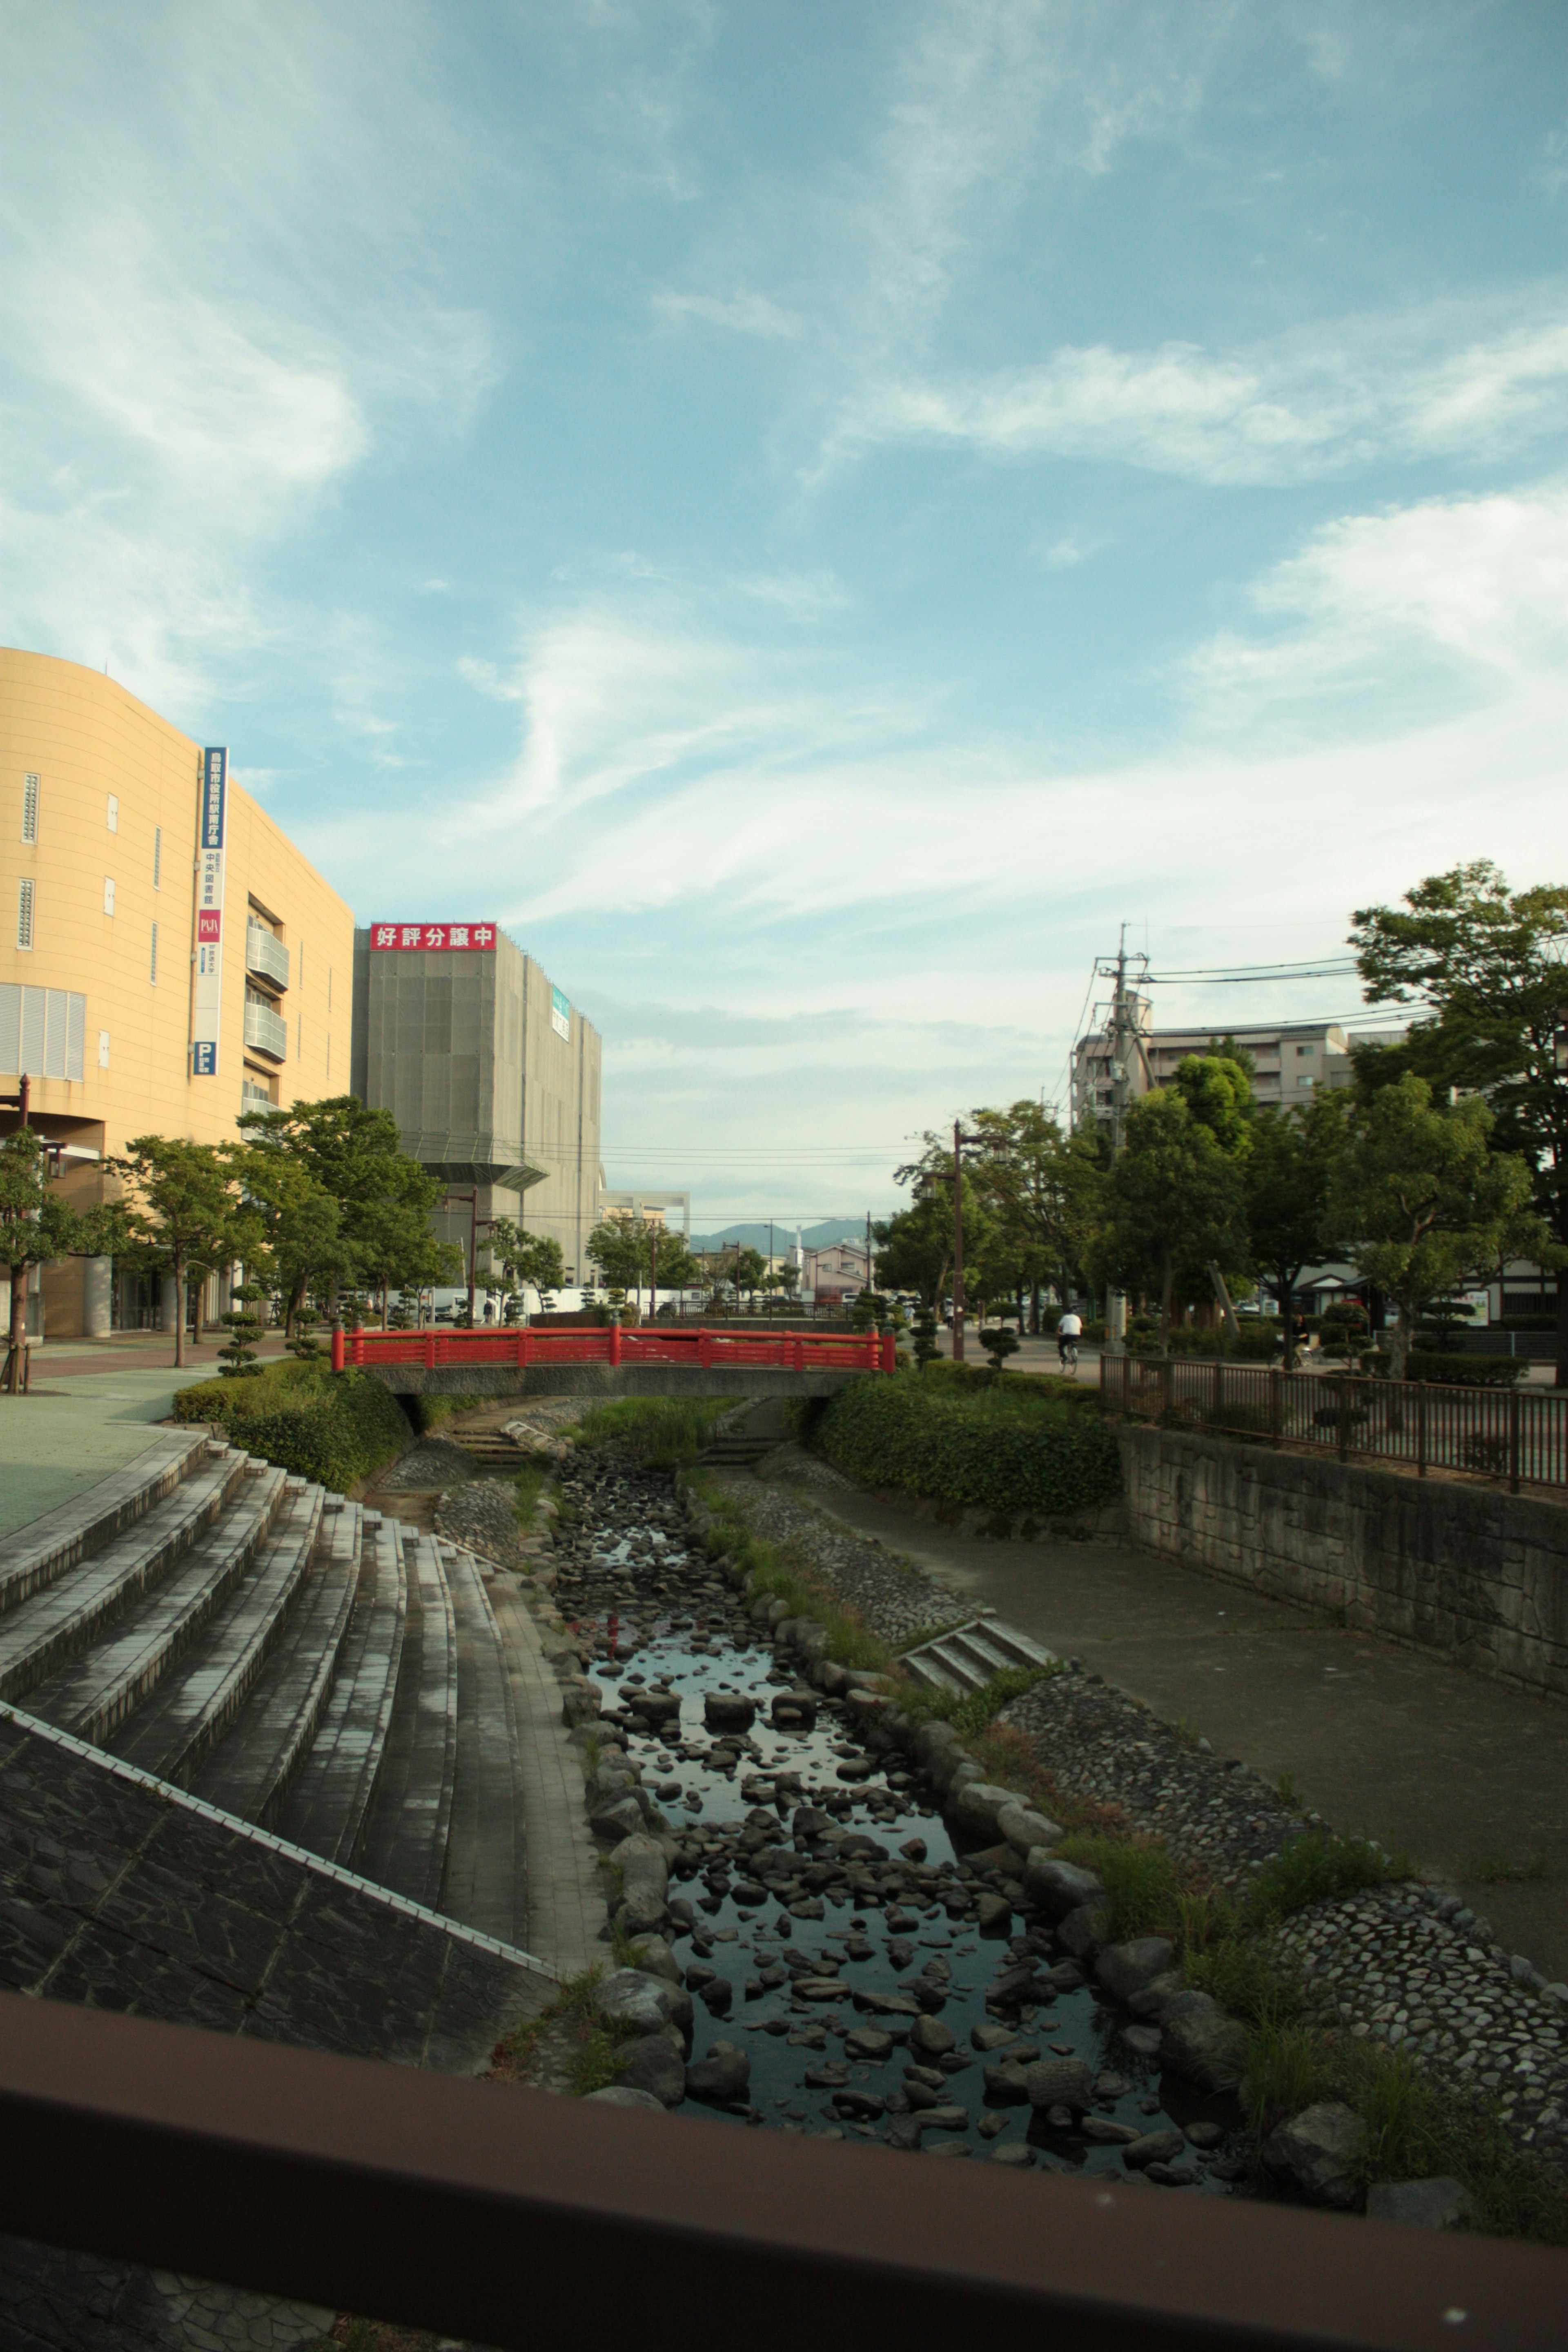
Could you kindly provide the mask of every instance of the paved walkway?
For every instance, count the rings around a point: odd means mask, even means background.
[[[129,1463],[156,1439],[159,1424],[170,1417],[178,1388],[215,1376],[212,1350],[201,1350],[202,1360],[175,1372],[169,1343],[163,1342],[163,1362],[149,1361],[147,1349],[127,1349],[106,1369],[73,1370],[67,1344],[34,1357],[31,1392],[18,1399],[0,1394],[0,1538],[13,1534]],[[100,1343],[89,1343],[96,1355]]]
[[[1524,1952],[1552,1980],[1568,1979],[1568,1707],[1531,1699],[1427,1656],[1327,1622],[1148,1551],[1118,1543],[968,1539],[849,1487],[802,1489],[837,1520],[882,1538],[974,1608],[989,1607],[1047,1646],[1067,1654],[1278,1783],[1288,1773],[1302,1803],[1343,1831],[1363,1831],[1415,1855],[1433,1874],[1459,1886],[1511,1949]],[[1494,1884],[1482,1867],[1491,1858],[1526,1868],[1538,1858],[1542,1876]]]

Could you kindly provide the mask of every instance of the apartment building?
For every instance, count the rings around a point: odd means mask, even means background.
[[[1228,1037],[1253,1057],[1255,1098],[1261,1104],[1286,1106],[1304,1100],[1314,1088],[1349,1087],[1354,1075],[1348,1035],[1336,1023],[1239,1024],[1228,1029],[1188,1028],[1155,1029],[1148,999],[1136,997],[1127,1046],[1127,1099],[1131,1100],[1173,1083],[1180,1063],[1189,1055],[1218,1052]],[[1109,1118],[1114,1098],[1113,1037],[1107,1027],[1078,1040],[1072,1063],[1072,1116],[1075,1128],[1095,1118]]]
[[[348,1090],[353,934],[351,910],[236,778],[225,747],[201,746],[107,676],[51,656],[0,648],[0,1092],[29,1077],[30,1121],[57,1150],[67,1194],[84,1202],[102,1196],[102,1162],[143,1132],[214,1143],[235,1139],[240,1109]],[[34,1326],[56,1336],[91,1335],[172,1312],[172,1300],[143,1296],[131,1275],[114,1282],[108,1261],[71,1261],[43,1269]],[[15,1129],[19,1113],[4,1111],[0,1134]]]

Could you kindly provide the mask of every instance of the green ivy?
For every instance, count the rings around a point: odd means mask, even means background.
[[[837,1391],[816,1422],[812,1438],[841,1468],[867,1483],[896,1486],[918,1496],[1003,1513],[1066,1514],[1116,1502],[1122,1489],[1117,1438],[1098,1414],[1060,1399],[1026,1396],[1001,1385],[971,1391],[930,1386],[921,1375],[853,1381]]]

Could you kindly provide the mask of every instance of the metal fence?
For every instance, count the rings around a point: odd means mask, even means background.
[[[1218,1359],[1161,1358],[1119,1355],[1101,1360],[1101,1394],[1108,1409],[1127,1416],[1332,1451],[1342,1460],[1359,1456],[1410,1467],[1423,1476],[1432,1468],[1505,1481],[1513,1493],[1524,1486],[1568,1487],[1568,1391],[1393,1381],[1337,1373],[1289,1373]]]
[[[332,1369],[405,1364],[427,1367],[493,1364],[519,1368],[574,1363],[675,1366],[693,1371],[728,1368],[889,1372],[894,1370],[894,1335],[762,1335],[721,1329],[630,1328],[614,1325],[603,1328],[569,1330],[502,1328],[386,1334],[333,1331]]]
[[[1568,2257],[1551,2250],[1147,2187],[1118,2177],[1023,2174],[600,2105],[0,1992],[0,2192],[6,2232],[503,2347],[615,2342],[690,2352],[858,2352],[884,2343],[1019,2344],[1061,2352],[1212,2352],[1226,2346],[1288,2352],[1557,2352],[1568,2333]]]

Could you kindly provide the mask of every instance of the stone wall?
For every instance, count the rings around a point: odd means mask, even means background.
[[[1479,1484],[1415,1476],[1144,1426],[1124,1425],[1119,1432],[1122,1450],[1127,1532],[1131,1539],[1301,1606],[1343,1613],[1344,1622],[1426,1650],[1534,1693],[1568,1698],[1568,1507]]]

